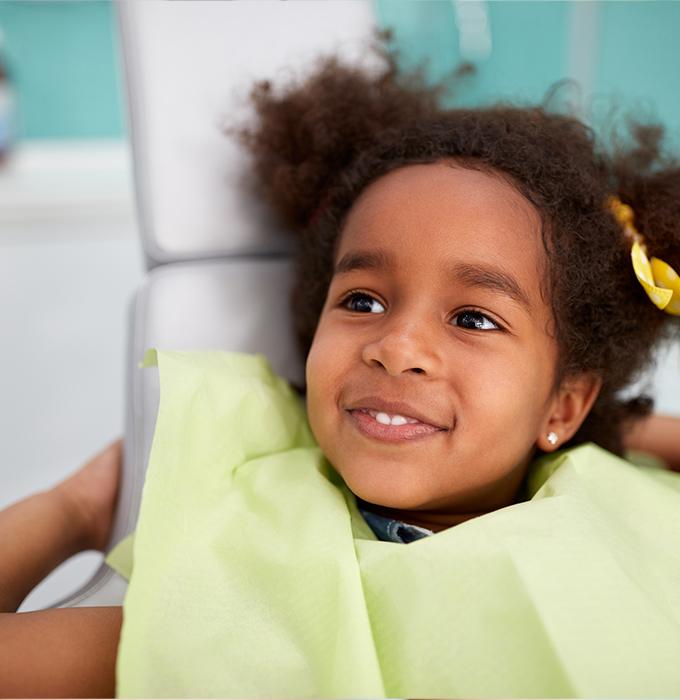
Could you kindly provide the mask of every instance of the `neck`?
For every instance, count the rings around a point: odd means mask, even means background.
[[[486,510],[466,512],[448,513],[395,509],[370,503],[357,498],[358,504],[364,509],[385,517],[428,529],[434,532],[438,532],[471,519],[490,512]]]
[[[360,507],[379,515],[428,529],[437,532],[524,500],[524,482],[525,470],[516,473],[502,485],[498,484],[486,494],[476,494],[476,498],[468,500],[466,505],[459,502],[457,506],[411,509],[394,508],[365,501],[357,496],[357,502]]]

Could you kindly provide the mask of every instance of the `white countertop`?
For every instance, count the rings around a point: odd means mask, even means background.
[[[0,236],[12,236],[22,229],[21,236],[29,229],[35,234],[38,226],[45,236],[45,223],[54,224],[56,232],[62,228],[61,224],[84,223],[88,221],[108,222],[123,234],[134,228],[134,213],[131,159],[128,142],[119,140],[105,141],[29,141],[20,143],[0,167]],[[93,236],[102,231],[102,227],[93,227]]]

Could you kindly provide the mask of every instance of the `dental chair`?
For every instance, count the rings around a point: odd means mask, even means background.
[[[265,353],[278,373],[299,384],[305,373],[292,336],[288,304],[291,279],[291,241],[249,186],[247,156],[230,137],[223,135],[224,127],[248,116],[248,91],[256,79],[286,79],[294,67],[303,67],[321,53],[336,52],[358,61],[375,24],[371,3],[354,0],[347,2],[168,2],[132,0],[117,4],[127,92],[140,237],[149,275],[131,303],[127,363],[125,449],[119,500],[107,551],[135,529],[157,410],[159,389],[157,370],[138,368],[146,349],[217,349]],[[53,607],[122,605],[127,583],[104,562],[87,583]]]

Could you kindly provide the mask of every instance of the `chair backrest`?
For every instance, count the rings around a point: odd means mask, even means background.
[[[265,207],[245,186],[248,170],[245,153],[223,132],[226,126],[240,123],[249,113],[247,96],[256,79],[284,79],[324,53],[337,53],[353,60],[368,60],[366,49],[375,24],[371,2],[361,0],[313,2],[301,1],[251,1],[229,2],[131,0],[118,4],[126,78],[141,234],[149,267],[172,261],[249,254],[286,252],[288,242]]]

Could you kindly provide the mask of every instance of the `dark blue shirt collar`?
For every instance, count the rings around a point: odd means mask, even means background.
[[[428,536],[434,534],[431,530],[399,521],[391,518],[385,517],[359,507],[360,512],[371,529],[379,540],[385,541],[389,541],[406,544]]]

